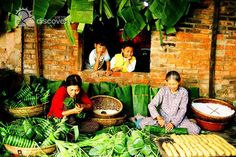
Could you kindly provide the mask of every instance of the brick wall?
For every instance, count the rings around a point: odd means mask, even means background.
[[[77,73],[79,70],[80,59],[79,56],[79,48],[78,35],[76,32],[75,35],[76,41],[78,44],[74,46],[71,46],[65,32],[63,25],[56,28],[52,28],[48,26],[43,26],[41,35],[42,41],[42,48],[43,76],[49,79],[56,80],[60,80],[65,79],[66,76],[72,73]],[[24,73],[29,75],[36,74],[36,62],[35,43],[34,28],[27,28],[24,32]]]
[[[216,66],[216,74],[215,78],[216,84],[216,97],[218,97],[224,99],[232,100],[236,100],[236,1],[230,0],[224,0],[221,4],[221,11],[219,28],[219,32],[217,42]]]
[[[13,32],[8,33],[4,34],[0,34],[0,68],[8,68],[13,69],[18,72],[21,73],[22,65],[22,51],[21,32],[22,32],[20,28],[18,29],[17,29]]]
[[[175,70],[179,71],[182,77],[182,84],[187,87],[196,86],[200,88],[200,95],[204,97],[208,97],[209,87],[209,63],[211,47],[212,20],[214,9],[213,1],[209,0],[204,0],[199,4],[194,4],[190,9],[189,15],[181,19],[176,28],[177,29],[177,33],[173,35],[163,35],[165,46],[160,45],[159,33],[155,31],[152,31],[151,38],[151,57],[150,72],[148,73],[135,72],[131,73],[114,73],[110,76],[106,76],[103,71],[94,72],[86,70],[81,70],[82,64],[82,49],[80,40],[78,40],[79,36],[75,33],[78,45],[74,46],[70,45],[65,33],[64,27],[56,28],[44,27],[42,37],[43,42],[42,45],[43,67],[44,77],[53,80],[61,80],[72,73],[76,73],[80,74],[83,80],[87,82],[98,82],[103,81],[116,82],[120,85],[131,84],[149,84],[154,87],[159,87],[163,85],[166,72],[170,70]],[[235,0],[224,0],[221,4],[221,11],[220,22],[217,39],[216,63],[215,82],[215,86],[216,98],[222,99],[231,102],[235,100],[236,94],[236,64],[235,60],[236,56],[236,10],[235,12],[236,4]],[[35,53],[34,34],[32,29],[26,29],[24,32],[24,73],[27,74],[35,74],[36,70]]]

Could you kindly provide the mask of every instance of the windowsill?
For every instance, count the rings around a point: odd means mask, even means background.
[[[91,76],[108,76],[106,77],[112,76],[116,77],[117,76],[123,76],[130,75],[128,76],[133,75],[147,75],[151,72],[112,72],[112,74],[110,75],[106,75],[106,71],[104,70],[93,71],[92,69],[86,69],[79,72],[82,73],[91,74]]]

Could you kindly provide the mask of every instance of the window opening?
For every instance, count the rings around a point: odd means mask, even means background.
[[[121,36],[123,29],[117,29],[114,21],[109,20],[102,23],[99,21],[95,21],[93,25],[85,27],[83,39],[84,37],[83,60],[84,60],[83,65],[83,69],[86,69],[86,63],[88,63],[88,60],[90,52],[94,49],[94,41],[98,38],[104,38],[107,42],[107,49],[111,58],[116,54],[121,52],[121,48],[122,44],[124,41]],[[151,32],[149,31],[144,30],[132,40],[134,44],[134,57],[135,55],[137,61],[136,63],[136,67],[134,72],[150,72],[150,50]]]

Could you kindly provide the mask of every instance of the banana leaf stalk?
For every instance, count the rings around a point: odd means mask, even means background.
[[[75,39],[73,31],[71,25],[71,19],[70,15],[66,17],[65,20],[64,27],[66,31],[67,36],[71,44],[71,45],[75,45]]]
[[[75,143],[67,142],[59,140],[55,140],[55,142],[58,148],[59,152],[57,155],[57,157],[78,157],[80,156],[83,157],[81,156],[85,157],[89,157],[89,155],[82,149],[76,144]]]

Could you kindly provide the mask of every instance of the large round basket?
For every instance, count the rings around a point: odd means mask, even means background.
[[[234,117],[235,113],[235,107],[231,104],[221,100],[210,98],[197,98],[192,101],[191,107],[193,112],[196,116],[196,117],[201,119],[203,120],[215,122],[226,122],[230,120]],[[230,111],[232,111],[232,114],[226,114],[226,116],[224,116],[225,113],[220,108],[221,104],[223,106],[227,106]],[[207,110],[211,111],[211,113],[218,112],[219,115],[222,114],[221,116],[217,116],[210,114],[206,113],[206,109]],[[206,107],[201,109],[200,111],[199,107],[197,110],[196,104],[199,105],[204,105],[206,102],[207,106]],[[218,108],[214,106],[214,109],[213,106],[215,104],[219,105],[219,107]]]
[[[91,99],[93,103],[93,110],[95,117],[112,117],[118,114],[122,111],[123,107],[123,105],[120,100],[111,96],[103,95],[99,95],[91,97]]]
[[[113,118],[92,118],[91,120],[99,123],[100,125],[105,126],[111,126],[120,125],[124,123],[126,118],[126,115],[122,115],[124,116]]]
[[[44,104],[40,104],[32,106],[23,107],[13,108],[5,108],[6,111],[11,115],[16,118],[18,118],[31,117],[40,115],[44,113],[48,107],[48,103]]]
[[[25,148],[13,146],[6,144],[4,144],[4,145],[6,149],[7,150],[13,154],[19,155],[22,156],[40,156],[46,153],[47,154],[53,153],[55,151],[56,147],[56,145],[53,145],[41,148]]]

